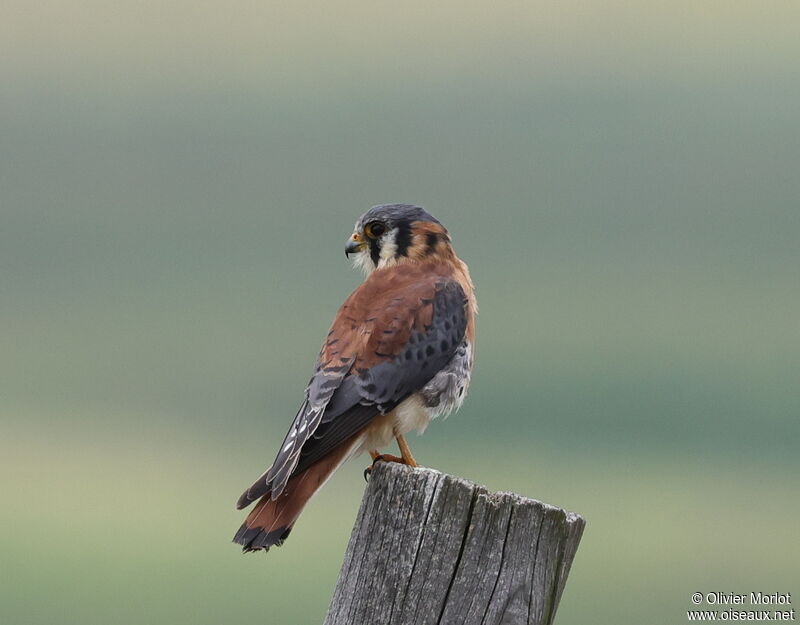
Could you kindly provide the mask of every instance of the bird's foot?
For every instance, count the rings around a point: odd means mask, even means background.
[[[376,452],[369,452],[373,460],[372,464],[365,468],[364,473],[364,478],[367,482],[376,463],[380,461],[387,462],[394,462],[416,467],[416,463],[412,464],[408,462],[404,458],[388,454],[380,454]]]

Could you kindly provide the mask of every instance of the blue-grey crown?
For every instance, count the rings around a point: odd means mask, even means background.
[[[441,223],[423,208],[418,206],[405,204],[386,204],[374,206],[360,218],[359,223],[364,224],[372,221],[379,220],[391,224],[395,224],[399,222],[428,221],[428,222]]]

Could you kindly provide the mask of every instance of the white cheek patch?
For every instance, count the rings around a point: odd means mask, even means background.
[[[380,259],[378,265],[379,268],[383,268],[396,260],[396,256],[398,247],[396,243],[396,238],[397,230],[393,229],[384,235],[381,241]]]

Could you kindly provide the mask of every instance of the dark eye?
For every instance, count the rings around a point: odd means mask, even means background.
[[[364,230],[367,236],[374,239],[378,238],[384,234],[386,230],[385,224],[378,222],[371,222],[365,226]]]

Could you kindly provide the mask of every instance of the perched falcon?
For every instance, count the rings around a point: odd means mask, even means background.
[[[359,219],[344,251],[368,276],[341,306],[323,345],[302,404],[271,467],[238,499],[239,510],[259,500],[233,539],[247,552],[282,544],[308,500],[348,456],[368,450],[373,459],[393,460],[416,466],[403,435],[413,429],[423,431],[431,419],[459,408],[468,389],[474,357],[476,301],[467,265],[456,256],[447,229],[422,208],[408,205],[382,205],[373,207]],[[381,456],[377,451],[396,438],[402,457]]]

